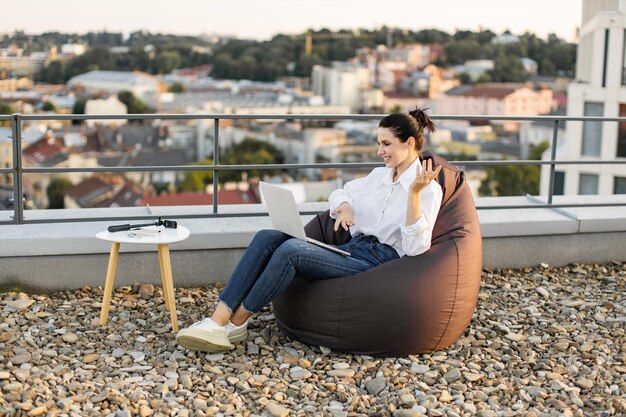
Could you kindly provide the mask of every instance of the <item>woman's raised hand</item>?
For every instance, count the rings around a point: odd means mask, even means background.
[[[348,202],[344,202],[336,208],[331,214],[336,217],[334,227],[334,231],[338,231],[340,225],[345,229],[344,230],[348,231],[350,226],[354,225],[354,211],[352,206]]]
[[[427,159],[422,161],[421,170],[417,167],[417,174],[415,179],[410,187],[410,193],[416,194],[421,192],[425,188],[436,178],[440,171],[442,167],[440,164],[433,172],[432,165],[432,159]]]

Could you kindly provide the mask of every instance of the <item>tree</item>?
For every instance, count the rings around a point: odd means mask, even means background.
[[[65,208],[64,201],[65,191],[73,185],[67,178],[61,177],[54,177],[50,182],[46,190],[47,195],[49,203],[48,208],[51,209],[60,209]]]
[[[252,138],[245,138],[242,142],[231,147],[226,151],[221,162],[225,165],[280,164],[284,162],[284,156],[276,147],[266,142],[257,140]],[[190,171],[185,173],[184,179],[178,186],[178,191],[204,191],[207,185],[212,183],[213,179],[213,175],[212,171]],[[242,171],[229,171],[220,171],[219,178],[220,183],[240,181],[242,177]],[[276,169],[255,170],[248,171],[249,177],[261,177],[265,175],[276,175],[283,171]],[[207,159],[199,163],[201,165],[213,165],[213,159]]]
[[[13,112],[12,108],[10,104],[2,101],[0,101],[0,114],[9,115],[7,114],[12,114]]]
[[[168,91],[172,93],[183,93],[185,92],[185,88],[182,84],[178,82],[174,82],[173,84],[169,86]]]
[[[49,101],[45,101],[42,106],[42,111],[55,112],[57,111],[56,107],[53,103]]]
[[[56,60],[51,62],[46,66],[44,66],[36,77],[39,81],[47,83],[55,84],[59,84],[65,82],[64,73],[65,69],[63,64],[60,60]]]
[[[252,138],[245,138],[242,142],[229,148],[224,155],[223,164],[228,165],[279,164],[283,163],[284,159],[284,155],[273,145],[266,142],[257,140]],[[242,171],[222,171],[219,176],[220,182],[241,181]],[[251,177],[261,177],[265,175],[277,175],[283,171],[275,169],[267,169],[263,170],[253,169],[247,173]]]
[[[138,98],[130,91],[121,91],[118,95],[119,100],[127,106],[127,110],[129,114],[142,114],[149,113],[150,109],[148,105]]]
[[[527,75],[521,62],[518,56],[508,54],[501,50],[498,54],[494,64],[494,69],[488,73],[493,81],[498,82],[523,82],[527,80]]]
[[[156,59],[156,72],[160,74],[166,74],[171,72],[175,69],[180,68],[181,62],[181,58],[180,54],[176,51],[164,51],[157,54]]]
[[[465,85],[472,84],[472,81],[470,75],[467,73],[463,72],[461,73],[456,75],[455,78],[459,80],[462,85]]]
[[[213,182],[213,171],[188,171],[185,172],[183,181],[179,184],[177,188],[179,192],[201,192],[205,190],[207,185]],[[199,165],[213,165],[213,159],[207,159],[200,162]]]
[[[10,104],[2,101],[0,101],[0,114],[3,115],[9,115],[13,113],[13,110]],[[10,126],[12,122],[8,121],[2,121],[4,122],[0,122],[0,126]]]
[[[479,190],[480,196],[516,196],[528,194],[535,195],[539,194],[540,167],[533,165],[501,165],[487,167],[487,176],[481,183]],[[541,159],[541,154],[548,148],[549,144],[545,142],[532,147],[529,157],[532,161]],[[506,160],[506,157],[501,160]]]

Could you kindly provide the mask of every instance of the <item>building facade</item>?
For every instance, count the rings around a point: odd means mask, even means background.
[[[503,116],[532,116],[549,113],[555,106],[553,92],[549,89],[534,89],[521,84],[501,83],[491,83],[487,84],[478,84],[474,86],[462,86],[454,88],[439,96],[436,101],[436,110],[438,114],[453,115],[480,115]],[[494,121],[493,125],[501,125],[506,132],[519,132],[519,121]]]
[[[585,116],[626,117],[626,0],[584,0],[579,44],[577,54],[576,80],[568,87],[568,98],[567,115],[575,117]],[[626,122],[568,122],[566,130],[566,142],[556,157],[569,160],[609,160],[626,158]],[[565,165],[557,166],[554,194],[578,195],[591,194],[626,194],[626,165],[584,164],[586,165]],[[545,166],[542,170],[541,192],[546,195],[549,185],[549,167]],[[549,157],[549,151],[543,157]]]

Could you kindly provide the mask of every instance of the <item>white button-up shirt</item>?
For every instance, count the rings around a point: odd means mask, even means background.
[[[395,169],[386,167],[376,168],[367,176],[346,183],[342,189],[336,189],[329,197],[331,214],[343,201],[348,203],[354,208],[354,225],[349,229],[352,236],[363,234],[376,236],[380,242],[390,245],[398,252],[399,256],[414,256],[425,252],[430,248],[433,228],[439,211],[443,195],[442,187],[434,180],[421,192],[421,207],[422,215],[414,224],[406,226],[406,218],[409,187],[415,179],[418,170],[422,169],[420,159],[418,158],[402,174],[394,183],[393,176]]]

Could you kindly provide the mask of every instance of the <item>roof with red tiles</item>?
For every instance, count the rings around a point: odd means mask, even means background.
[[[37,165],[48,166],[55,165],[69,158],[61,139],[53,138],[43,138],[26,147],[23,151],[23,157],[29,162]]]

